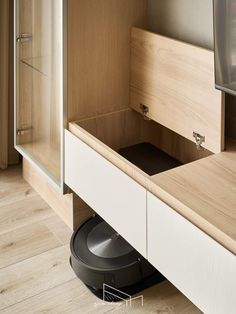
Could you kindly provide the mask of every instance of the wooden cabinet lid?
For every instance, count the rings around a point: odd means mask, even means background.
[[[194,142],[193,132],[197,133],[205,137],[205,141],[202,146],[214,153],[218,153],[224,149],[224,104],[222,100],[222,93],[215,89],[214,76],[214,55],[213,51],[201,48],[133,27],[131,39],[131,69],[130,104],[132,108],[140,112],[146,108],[146,116]]]

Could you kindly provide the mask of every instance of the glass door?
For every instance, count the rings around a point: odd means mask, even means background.
[[[62,159],[63,105],[63,0],[15,0],[15,111],[15,136],[16,147],[21,154],[35,163],[59,186],[62,182]]]

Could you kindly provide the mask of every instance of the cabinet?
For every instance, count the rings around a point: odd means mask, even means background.
[[[64,0],[42,0],[38,1],[20,0],[15,0],[15,145],[17,150],[26,158],[32,162],[43,171],[54,184],[62,189],[63,187],[63,137],[64,117],[66,109],[66,102],[64,101],[65,91],[64,58],[65,40],[64,36],[65,20],[64,16],[65,4]]]
[[[122,230],[122,235],[129,234],[130,230],[129,225],[117,226],[117,215],[122,220],[126,211],[137,221],[137,226],[132,226],[136,230],[140,229],[140,234],[145,234],[145,228],[138,222],[145,218],[144,210],[139,210],[135,200],[129,201],[127,197],[128,185],[118,178],[124,178],[129,177],[146,190],[150,190],[152,185],[152,176],[146,173],[132,161],[121,155],[120,150],[129,147],[135,147],[142,143],[151,144],[155,149],[166,153],[166,157],[171,157],[178,161],[179,165],[186,164],[219,152],[224,149],[224,107],[222,93],[214,89],[214,57],[213,52],[151,33],[143,29],[130,27],[130,18],[125,17],[121,24],[129,26],[123,30],[119,30],[123,36],[129,34],[126,39],[132,53],[127,53],[128,60],[116,59],[118,51],[112,51],[110,45],[116,39],[118,29],[111,23],[110,33],[105,40],[109,48],[98,45],[98,50],[103,49],[113,65],[109,68],[105,68],[106,60],[101,60],[99,66],[92,63],[93,67],[81,84],[83,88],[79,95],[69,94],[74,103],[82,102],[80,110],[77,114],[78,120],[71,116],[68,128],[65,132],[65,183],[106,220],[118,231]],[[135,159],[140,163],[159,163],[157,156],[145,157],[148,153],[145,149],[136,153]],[[112,203],[108,206],[107,201],[114,190],[120,191],[117,202]],[[93,31],[89,29],[88,37],[83,38],[84,46],[91,42],[93,37]],[[130,193],[130,198],[136,198],[141,205],[142,191],[138,197],[138,184],[134,194]],[[106,87],[103,80],[95,83],[93,71],[97,73],[100,78],[105,76]],[[100,74],[96,71],[102,62],[106,71]],[[121,68],[127,85],[123,84],[119,79]],[[83,67],[79,58],[73,61],[77,68]],[[136,249],[141,250],[130,237],[126,237]],[[116,175],[110,175],[107,169],[116,169]],[[94,60],[94,51],[90,50],[90,60]],[[74,80],[79,80],[77,71],[74,75]],[[146,252],[146,246],[141,245],[142,252]],[[125,75],[127,60],[129,73]],[[119,103],[114,100],[119,93]],[[128,86],[128,98],[124,96]],[[84,58],[87,65],[88,52]],[[87,102],[80,100],[84,96]],[[99,21],[103,30],[103,22]],[[88,183],[91,182],[91,191]],[[112,189],[117,183],[117,188]],[[113,84],[114,80],[119,84]],[[112,80],[109,85],[108,79]]]
[[[196,305],[205,313],[235,313],[235,308],[236,293],[234,288],[236,275],[236,265],[235,256],[215,241],[152,194],[148,192],[147,199],[148,239],[148,260],[168,279]]]
[[[108,112],[112,110],[119,110],[127,107],[129,103],[130,28],[134,25],[142,27],[146,24],[146,16],[147,0],[141,0],[103,0],[96,1],[74,0],[15,0],[15,147],[21,154],[46,176],[49,181],[63,192],[68,192],[64,185],[64,128],[67,128],[67,122]]]
[[[104,218],[115,229],[195,303],[204,310],[217,311],[227,301],[219,302],[221,292],[229,302],[226,307],[230,312],[234,293],[230,273],[235,272],[234,257],[230,251],[232,243],[236,243],[234,234],[224,234],[230,219],[235,217],[231,207],[226,209],[227,215],[222,215],[223,222],[217,227],[211,217],[201,217],[197,211],[192,215],[194,210],[191,202],[182,203],[164,187],[132,160],[123,156],[120,150],[147,143],[182,164],[180,168],[184,173],[187,165],[192,165],[224,150],[224,95],[215,89],[214,78],[214,53],[210,51],[152,33],[147,30],[147,0],[88,0],[46,1],[16,0],[16,5],[16,95],[16,147],[28,160],[24,171],[27,178],[48,201],[51,196],[50,205],[58,211],[63,202],[63,215],[85,217],[86,213],[91,214],[91,208]],[[215,227],[224,238],[226,249],[208,236],[207,231],[213,238]],[[146,149],[135,153],[135,159],[146,165],[149,161]],[[65,195],[50,192],[45,183],[50,181],[62,191],[65,183]],[[34,174],[34,180],[30,180],[32,170],[29,165],[29,161],[44,174],[44,180],[37,180],[39,173]],[[210,229],[204,232],[196,227],[203,220],[209,220]],[[210,196],[211,200],[218,196],[216,192],[220,187],[219,171],[215,181],[216,187]],[[198,203],[211,205],[211,213],[220,210],[205,199],[205,194]],[[191,222],[174,211],[184,206]],[[211,305],[213,297],[217,299],[218,308]],[[158,198],[164,201],[171,198],[170,208]],[[79,223],[70,220],[71,229]],[[228,182],[233,182],[230,168]],[[186,180],[180,182],[181,188],[186,185]],[[235,205],[233,192],[229,197]],[[44,187],[39,187],[38,181],[43,182]],[[203,290],[201,282],[207,283]],[[173,179],[175,185],[180,183]]]

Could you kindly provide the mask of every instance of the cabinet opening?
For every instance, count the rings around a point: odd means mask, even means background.
[[[157,174],[196,160],[206,157],[213,154],[205,149],[198,150],[196,144],[178,134],[151,120],[147,120],[139,113],[131,109],[125,109],[111,113],[77,121],[69,124],[69,130],[75,135],[103,156],[121,169],[129,174],[134,172],[135,170],[147,176],[153,176]]]
[[[182,165],[182,163],[156,147],[152,144],[148,142],[141,142],[143,143],[136,144],[119,150],[118,153],[130,162],[132,163],[146,173],[151,176],[174,168]]]

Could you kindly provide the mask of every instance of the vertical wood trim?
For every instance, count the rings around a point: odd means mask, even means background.
[[[0,168],[4,169],[7,168],[8,160],[8,105],[9,101],[8,96],[9,72],[9,6],[9,0],[2,0],[0,3],[0,36],[1,40],[0,59]]]
[[[130,32],[132,26],[145,27],[146,23],[147,9],[147,0],[99,0],[95,1],[87,0],[68,0],[68,92],[68,121],[73,121],[128,108],[129,104],[130,60]]]

